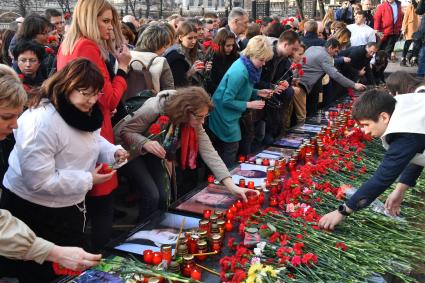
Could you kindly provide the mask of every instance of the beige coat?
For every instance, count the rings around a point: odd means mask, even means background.
[[[404,14],[404,16],[402,24],[402,28],[401,30],[404,34],[406,40],[412,40],[413,38],[413,33],[417,31],[419,23],[419,18],[417,14],[415,13],[415,9],[411,3],[409,3]]]
[[[135,151],[139,154],[144,154],[147,152],[143,149],[143,145],[148,141],[147,132],[152,123],[154,123],[163,111],[164,103],[167,98],[171,95],[175,95],[175,91],[162,91],[157,96],[147,100],[141,108],[136,111],[134,117],[126,122],[122,127],[120,131],[120,136],[123,146],[127,148],[131,147],[131,151]],[[214,148],[204,128],[201,126],[196,129],[199,148],[199,153],[205,163],[209,167],[219,181],[231,176],[230,173]]]
[[[0,209],[0,255],[8,258],[20,260],[33,260],[40,264],[44,262],[54,245],[53,243],[38,237],[35,234],[25,223],[14,217],[6,210]]]

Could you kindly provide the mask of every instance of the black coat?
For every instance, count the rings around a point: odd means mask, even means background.
[[[351,62],[342,64],[339,68],[340,72],[345,76],[353,81],[357,81],[359,78],[358,72],[363,68],[365,68],[366,74],[365,74],[368,84],[374,84],[374,79],[373,74],[371,71],[370,64],[371,58],[365,57],[367,56],[366,45],[361,45],[359,46],[354,46],[339,52],[339,56],[347,57],[351,58]]]
[[[239,55],[227,55],[229,56],[218,54],[220,53],[216,53],[213,55],[212,62],[212,68],[210,72],[210,76],[207,82],[207,84],[206,89],[212,96],[220,83],[224,75],[230,67],[239,57]]]
[[[182,87],[189,86],[190,82],[187,77],[186,74],[189,70],[191,67],[187,61],[185,60],[185,56],[181,54],[176,50],[173,50],[165,55],[165,59],[166,58],[172,72],[175,87]]]

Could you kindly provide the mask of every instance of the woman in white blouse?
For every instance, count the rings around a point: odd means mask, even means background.
[[[115,171],[105,174],[99,174],[101,166],[95,167],[97,163],[119,164],[127,158],[127,152],[119,146],[112,145],[99,135],[103,120],[102,112],[96,103],[103,85],[103,76],[95,65],[86,59],[76,59],[46,81],[39,92],[30,100],[29,107],[18,120],[18,128],[14,132],[16,144],[9,157],[9,166],[3,181],[4,189],[0,205],[25,222],[37,235],[60,245],[85,246],[83,234],[85,226],[85,196],[94,184],[100,184],[110,179]],[[29,262],[10,262],[10,269],[15,270],[21,282],[49,282],[54,278],[51,265],[39,265]]]

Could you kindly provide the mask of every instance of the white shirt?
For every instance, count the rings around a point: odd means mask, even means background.
[[[351,24],[346,27],[350,30],[351,34],[350,43],[351,41],[351,46],[354,46],[365,45],[369,42],[376,42],[376,38],[374,30],[366,24],[360,25],[355,24]]]
[[[386,139],[387,135],[395,133],[406,133],[425,134],[425,114],[424,110],[425,106],[425,101],[422,93],[410,93],[406,94],[395,95],[396,103],[394,111],[391,116],[389,123],[384,133],[381,137],[384,149],[389,149],[389,145]],[[421,166],[425,166],[425,152],[421,154],[417,154],[410,162]]]
[[[123,147],[112,145],[100,135],[100,130],[93,132],[87,132],[76,129],[68,125],[50,103],[43,102],[40,106],[31,110],[26,110],[18,120],[18,128],[14,132],[16,143],[9,157],[9,166],[3,181],[4,186],[18,196],[30,202],[43,206],[57,208],[71,206],[82,202],[86,194],[93,186],[93,181],[91,173],[95,168],[96,162],[102,162],[113,163],[115,151]]]

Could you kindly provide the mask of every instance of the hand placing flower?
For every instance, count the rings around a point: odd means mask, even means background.
[[[320,228],[327,230],[334,230],[335,227],[344,220],[344,216],[337,210],[334,211],[329,213],[323,216],[318,223]]]

